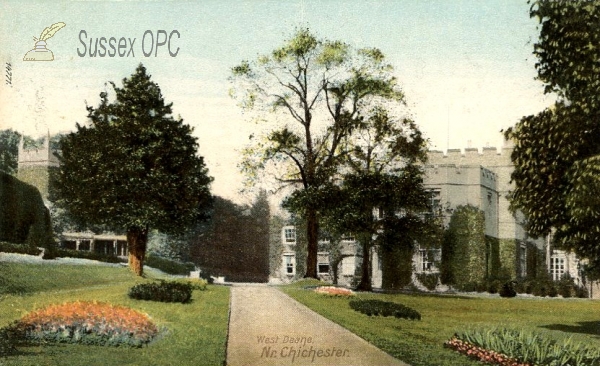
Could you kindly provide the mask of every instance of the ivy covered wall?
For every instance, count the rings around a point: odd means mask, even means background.
[[[5,241],[20,244],[29,245],[33,247],[45,247],[51,255],[56,246],[53,236],[49,213],[43,202],[42,198],[39,192],[35,187],[25,183],[6,173],[0,171],[0,241]]]
[[[486,248],[485,225],[484,213],[472,205],[458,206],[450,219],[442,247],[442,253],[441,276],[442,283],[460,288],[472,283],[478,283],[483,281],[487,276],[488,264],[488,257]]]

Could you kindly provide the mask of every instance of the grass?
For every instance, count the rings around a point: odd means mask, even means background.
[[[156,272],[146,270],[147,278],[143,279],[132,274],[127,268],[77,265],[40,265],[2,262],[0,268],[0,326],[8,325],[30,311],[48,305],[77,300],[97,300],[126,306],[148,314],[158,326],[166,329],[157,339],[144,348],[120,348],[96,346],[66,345],[50,345],[42,347],[20,347],[21,355],[2,358],[0,364],[5,365],[210,365],[222,365],[225,359],[225,353],[228,318],[229,288],[220,286],[208,286],[206,291],[194,291],[191,304],[163,303],[133,300],[127,296],[128,289],[135,284],[148,281],[159,276]]]
[[[302,282],[281,288],[286,293],[318,313],[348,329],[393,356],[414,366],[445,365],[481,365],[463,356],[443,347],[443,343],[451,338],[455,332],[482,326],[502,326],[539,332],[557,339],[571,336],[576,340],[600,347],[600,302],[583,299],[495,298],[399,294],[393,295],[357,293],[357,299],[376,299],[400,303],[419,311],[422,315],[421,321],[379,317],[369,317],[351,309],[348,304],[351,299],[336,297],[325,297],[304,289]]]

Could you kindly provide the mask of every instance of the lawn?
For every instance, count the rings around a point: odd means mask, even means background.
[[[1,365],[222,365],[225,359],[226,341],[228,321],[229,288],[221,286],[209,286],[206,291],[194,291],[191,304],[164,303],[133,300],[127,296],[128,289],[135,284],[163,276],[148,269],[146,279],[138,278],[126,268],[97,266],[24,264],[1,262],[0,267],[0,326],[5,326],[30,311],[48,305],[77,300],[94,300],[127,306],[150,315],[154,322],[166,330],[146,347],[134,348],[69,345],[52,345],[41,347],[23,347],[19,349],[23,354],[0,359]]]
[[[576,340],[600,347],[600,302],[585,299],[495,298],[469,297],[463,296],[404,294],[389,295],[366,293],[359,293],[356,297],[363,299],[377,299],[400,303],[419,311],[422,316],[422,321],[416,321],[386,317],[370,317],[354,311],[348,306],[349,298],[331,297],[317,294],[297,284],[281,288],[284,292],[318,313],[350,330],[391,355],[414,366],[447,365],[482,365],[443,347],[443,343],[449,339],[456,331],[482,326],[500,326],[522,328],[546,334],[556,338],[572,336]]]

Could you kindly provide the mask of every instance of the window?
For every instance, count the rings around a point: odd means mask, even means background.
[[[285,270],[287,275],[294,275],[295,273],[295,255],[291,254],[293,255],[284,255]]]
[[[296,242],[296,234],[295,227],[291,226],[289,226],[283,228],[283,233],[284,243],[290,244]]]
[[[441,206],[441,190],[438,188],[434,188],[429,190],[430,200],[429,204],[430,208],[430,212],[434,214],[437,214]]]
[[[521,246],[520,249],[520,259],[519,257],[520,263],[520,269],[521,277],[525,277],[527,274],[527,250],[525,246]]]
[[[354,242],[355,240],[354,236],[352,235],[343,235],[341,239],[343,241]]]
[[[417,262],[418,260],[417,267],[419,272],[431,272],[436,270],[434,261],[440,258],[441,250],[437,249],[419,249],[418,257]]]
[[[318,264],[317,266],[318,270],[318,274],[329,274],[330,265],[329,262],[329,258],[328,254],[319,254],[318,257]]]
[[[552,277],[554,281],[557,281],[561,279],[565,272],[565,258],[559,255],[555,255],[551,257],[550,266],[550,272]]]

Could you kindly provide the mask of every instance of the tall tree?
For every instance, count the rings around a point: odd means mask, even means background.
[[[600,260],[600,204],[596,190],[600,187],[600,178],[596,173],[600,168],[600,146],[597,142],[600,134],[600,46],[600,1],[539,0],[533,2],[530,15],[540,21],[540,37],[534,48],[534,53],[538,58],[538,79],[544,82],[546,93],[555,92],[559,98],[555,105],[533,116],[526,116],[513,128],[506,130],[505,137],[516,142],[512,157],[515,168],[512,177],[515,187],[510,196],[512,208],[521,210],[526,215],[528,231],[535,236],[546,235],[554,231],[555,243],[592,260]]]
[[[232,69],[232,79],[235,83],[233,96],[240,99],[242,108],[258,110],[261,118],[256,120],[265,124],[265,114],[271,115],[270,121],[274,124],[267,135],[247,150],[243,169],[251,179],[258,177],[258,169],[272,172],[281,186],[291,185],[310,194],[318,190],[336,174],[346,152],[341,141],[352,133],[364,110],[375,103],[402,101],[403,96],[393,75],[393,68],[386,62],[382,53],[378,49],[368,48],[355,50],[346,43],[319,39],[307,29],[298,29],[294,35],[271,53],[260,57],[254,62],[244,61]],[[306,206],[304,212],[306,225],[307,249],[306,276],[317,278],[318,217],[321,206],[318,202]]]
[[[407,238],[412,225],[400,225],[399,220],[403,220],[404,224],[421,222],[417,220],[407,220],[409,213],[425,211],[427,199],[422,184],[422,170],[416,165],[426,161],[426,143],[415,123],[409,118],[399,115],[398,105],[393,105],[386,108],[380,104],[369,110],[363,111],[352,135],[345,138],[342,142],[343,149],[348,152],[343,159],[344,174],[339,185],[331,185],[322,191],[319,200],[325,207],[322,214],[324,223],[328,230],[339,235],[352,234],[360,244],[362,250],[361,279],[357,289],[367,291],[371,290],[371,249],[379,242],[388,247],[400,245],[398,241],[389,242],[383,238],[392,238],[391,231],[402,228],[402,234]],[[289,200],[285,206],[298,209],[302,204]],[[411,229],[418,230],[418,224]]]
[[[12,175],[16,174],[18,163],[18,146],[21,135],[17,132],[10,129],[5,130],[0,130],[0,170]]]
[[[129,78],[123,79],[123,87],[118,87],[111,82],[116,98],[109,103],[107,92],[100,93],[100,104],[96,108],[88,106],[89,126],[77,125],[77,131],[64,136],[60,142],[60,170],[57,177],[56,192],[56,203],[68,210],[68,215],[84,224],[96,224],[126,231],[129,251],[129,265],[136,274],[142,275],[149,229],[154,228],[165,233],[173,233],[181,231],[200,218],[211,201],[209,190],[210,179],[202,157],[197,155],[198,144],[190,126],[171,116],[172,104],[165,104],[160,88],[152,81],[141,63]]]

